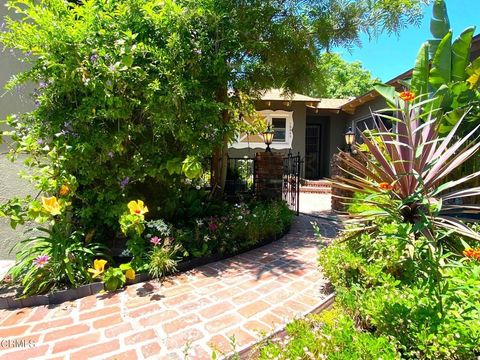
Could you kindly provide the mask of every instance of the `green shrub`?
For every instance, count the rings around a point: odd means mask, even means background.
[[[181,247],[170,244],[154,245],[154,246],[149,255],[149,262],[148,269],[149,275],[153,278],[159,279],[167,274],[172,273],[176,271],[176,267],[179,260],[176,256],[179,251]]]
[[[325,311],[319,315],[311,315],[303,319],[297,320],[287,325],[286,331],[288,335],[288,339],[269,341],[265,346],[261,345],[259,358],[263,360],[268,359],[328,359],[341,360],[364,359],[400,359],[395,349],[387,337],[377,337],[367,332],[357,329],[352,319],[339,308]]]
[[[338,239],[328,247],[321,250],[319,260],[324,272],[337,290],[337,302],[359,324],[365,329],[369,329],[377,336],[384,336],[392,339],[403,358],[418,359],[471,359],[480,352],[480,303],[478,299],[478,290],[480,286],[480,263],[472,259],[459,259],[457,255],[449,254],[443,257],[443,264],[439,269],[442,274],[440,278],[431,277],[432,272],[427,268],[433,266],[428,257],[429,252],[424,249],[425,243],[421,237],[411,242],[406,240],[407,229],[401,224],[378,219],[378,227],[383,230],[374,239],[369,233],[350,239]],[[409,250],[407,245],[409,244],[416,249]]]

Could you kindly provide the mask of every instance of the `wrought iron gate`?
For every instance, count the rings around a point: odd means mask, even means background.
[[[282,197],[288,204],[291,209],[295,211],[298,216],[299,214],[299,205],[300,183],[300,177],[302,161],[299,152],[297,156],[293,156],[291,152],[289,152],[287,157],[283,159],[284,166],[283,173],[283,178]]]

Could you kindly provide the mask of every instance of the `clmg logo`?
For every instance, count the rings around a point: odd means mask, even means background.
[[[21,339],[1,339],[0,342],[0,348],[31,348],[36,346],[36,345],[35,341],[31,340]]]

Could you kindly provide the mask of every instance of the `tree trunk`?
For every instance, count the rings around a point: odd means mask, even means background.
[[[222,196],[224,191],[226,180],[228,165],[228,136],[224,135],[222,140],[222,144],[216,149],[214,151],[212,158],[212,175],[211,173],[212,194],[215,196]],[[227,91],[226,87],[218,91],[217,92],[217,101],[225,104],[228,98]],[[231,119],[230,113],[226,110],[222,110],[222,119],[224,124],[228,124]]]

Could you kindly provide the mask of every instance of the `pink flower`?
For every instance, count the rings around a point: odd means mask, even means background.
[[[209,230],[213,232],[217,230],[218,226],[215,222],[210,222],[208,226],[209,226]]]
[[[41,255],[34,259],[33,262],[37,268],[43,268],[48,262],[50,258],[50,256],[46,255]]]
[[[150,239],[150,243],[151,243],[156,246],[157,245],[159,245],[161,241],[161,239],[159,237],[155,236]]]

